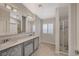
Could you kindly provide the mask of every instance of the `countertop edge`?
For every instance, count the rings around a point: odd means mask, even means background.
[[[18,45],[22,43],[33,39],[37,37],[39,37],[39,35],[35,35],[33,36],[28,37],[21,39],[23,40],[20,39],[16,42],[12,44],[13,43],[5,44],[7,43],[3,44],[3,46],[0,46],[0,51],[7,49],[14,46]]]

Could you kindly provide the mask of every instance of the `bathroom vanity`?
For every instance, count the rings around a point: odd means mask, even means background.
[[[13,11],[12,12],[13,7],[10,8],[12,8],[10,11],[7,7],[6,9],[6,6],[10,6],[7,4],[3,4],[3,6],[0,6],[0,55],[3,56],[28,56],[33,54],[31,53],[33,53],[38,49],[39,45],[39,36],[37,35],[32,35],[32,32],[30,28],[32,26],[28,24],[31,23],[25,20],[27,20],[26,17],[27,16],[25,16],[20,13],[19,14],[19,10],[16,12]],[[27,27],[26,25],[27,23]],[[13,5],[10,5],[11,6]]]
[[[13,39],[15,40],[7,42],[3,44],[0,44],[0,56],[30,56],[38,49],[39,45],[39,36],[37,35],[32,35],[34,36],[29,36],[23,37],[21,38],[17,36],[18,37]]]

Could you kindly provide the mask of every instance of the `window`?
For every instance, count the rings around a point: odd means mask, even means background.
[[[32,30],[32,32],[35,32],[35,25],[33,25]]]
[[[47,33],[47,24],[43,24],[43,33]]]
[[[48,24],[48,33],[53,33],[53,24]]]
[[[53,33],[53,24],[43,24],[43,33]]]

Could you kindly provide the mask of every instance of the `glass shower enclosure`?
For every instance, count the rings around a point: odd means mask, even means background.
[[[68,55],[68,35],[69,37],[68,32],[68,7],[62,7],[60,8],[59,9],[59,49],[60,53],[64,53],[62,54]],[[62,12],[62,10],[63,10],[63,11]]]
[[[59,39],[60,43],[60,49],[59,50],[64,53],[68,53],[68,21],[67,17],[63,17],[63,19],[61,16],[60,21],[60,39],[59,37],[60,41]]]

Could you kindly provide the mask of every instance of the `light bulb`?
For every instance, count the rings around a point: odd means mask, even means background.
[[[11,11],[11,6],[7,5],[6,4],[6,8],[10,9]]]
[[[15,9],[12,10],[15,12],[17,12],[17,10]]]

